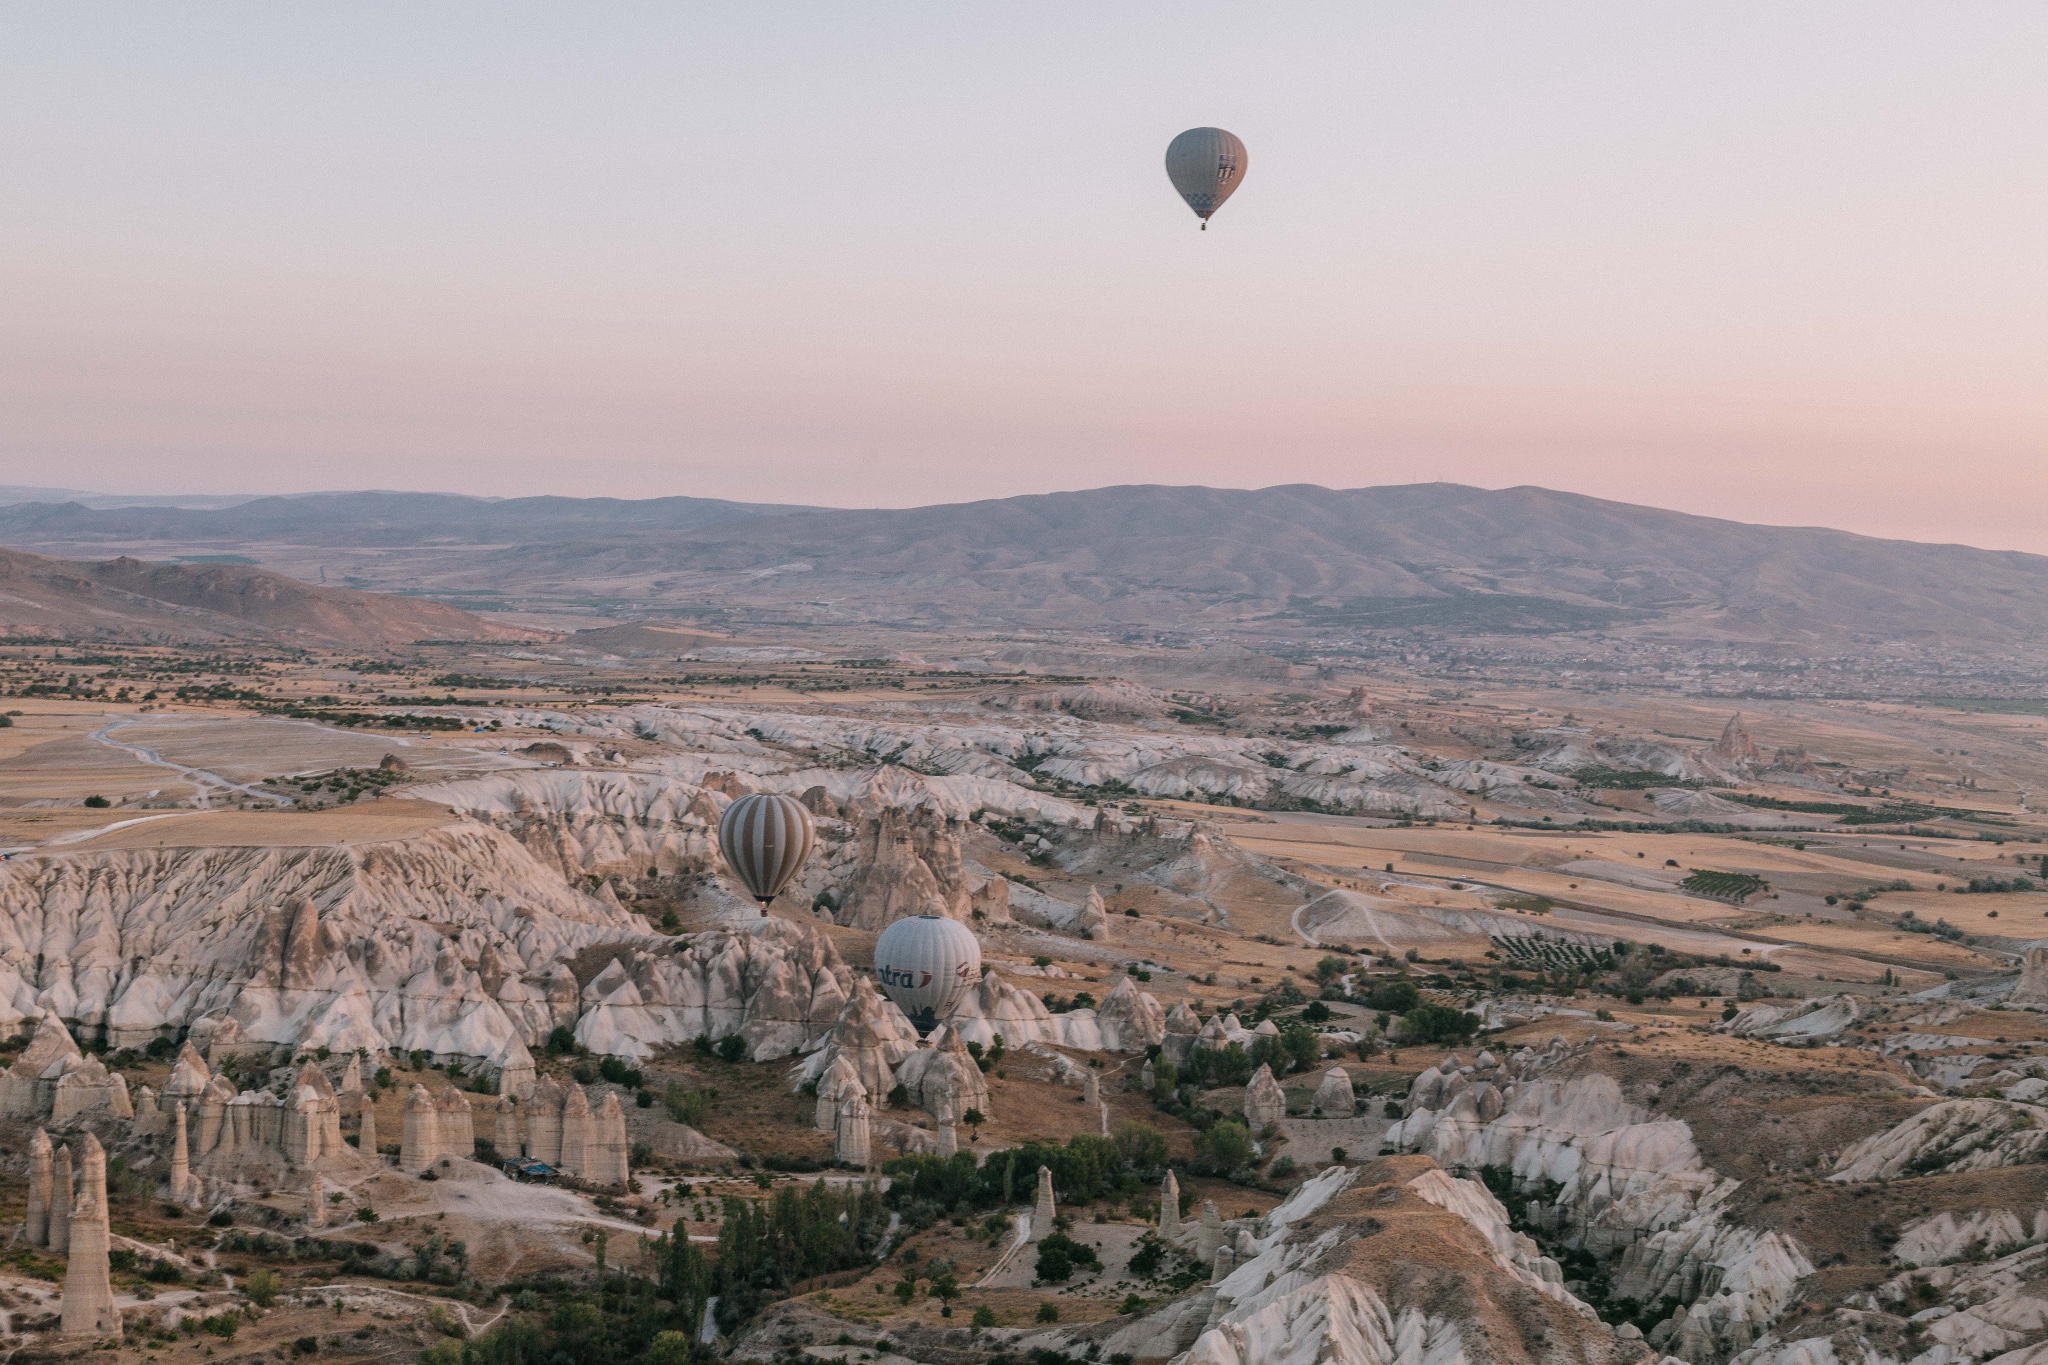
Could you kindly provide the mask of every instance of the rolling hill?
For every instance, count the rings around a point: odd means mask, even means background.
[[[166,565],[124,557],[95,564],[0,550],[0,635],[152,643],[204,643],[256,639],[374,648],[396,646],[423,639],[517,640],[534,638],[538,633],[492,623],[440,602],[308,585],[284,575],[239,565]]]
[[[310,578],[310,564],[341,564],[357,586],[405,585],[453,601],[530,606],[600,604],[618,616],[724,609],[732,619],[894,623],[941,628],[996,625],[1233,630],[1331,636],[1413,628],[1455,635],[1586,634],[1768,644],[1806,651],[1871,649],[1888,641],[2034,653],[2048,632],[2048,557],[1871,538],[1834,530],[1751,525],[1528,487],[1499,490],[1428,484],[1339,490],[1303,485],[1247,490],[1137,485],[897,510],[804,509],[674,498],[639,501],[551,498],[491,501],[442,495],[345,494],[263,499],[217,510],[32,505],[0,508],[0,542],[74,554],[118,546],[131,552],[241,552]]]

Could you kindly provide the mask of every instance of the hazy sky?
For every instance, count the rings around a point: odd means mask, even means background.
[[[1533,483],[1726,516],[2048,551],[2048,6],[2032,3],[1396,4],[484,4],[22,3],[0,7],[0,481],[146,492],[394,487],[899,505],[1114,483]],[[1161,156],[1176,131],[1206,122],[1236,131],[1251,151],[1247,181],[1205,234],[1167,186]]]

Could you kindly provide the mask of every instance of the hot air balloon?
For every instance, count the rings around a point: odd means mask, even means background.
[[[755,793],[731,801],[720,819],[718,834],[720,850],[726,862],[764,907],[792,880],[812,850],[816,836],[808,813],[798,801],[786,795]]]
[[[876,942],[875,969],[878,986],[925,1033],[948,1016],[954,1007],[981,979],[981,960],[978,942],[972,932],[960,923],[937,915],[901,918],[888,926]]]
[[[1207,221],[1241,183],[1248,169],[1248,154],[1243,142],[1228,131],[1211,127],[1198,127],[1183,132],[1171,141],[1164,161],[1172,185],[1202,221],[1203,231]]]

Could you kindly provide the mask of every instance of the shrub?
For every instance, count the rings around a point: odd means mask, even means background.
[[[669,1082],[664,1089],[662,1101],[670,1116],[677,1122],[696,1126],[708,1112],[716,1095],[714,1090],[687,1088],[676,1082]]]
[[[728,1063],[738,1063],[745,1057],[746,1045],[744,1038],[736,1033],[723,1039],[717,1044],[716,1051],[719,1058]]]
[[[1206,1131],[1198,1134],[1194,1143],[1197,1168],[1209,1174],[1228,1175],[1249,1166],[1254,1157],[1252,1137],[1244,1122],[1236,1119],[1225,1119],[1214,1124]]]
[[[1420,1005],[1421,999],[1419,990],[1411,981],[1396,980],[1377,983],[1366,997],[1366,1006],[1372,1010],[1395,1014],[1404,1014]]]
[[[1114,1140],[1126,1164],[1135,1171],[1145,1174],[1164,1169],[1168,1158],[1168,1144],[1164,1134],[1149,1125],[1137,1122],[1124,1122],[1117,1127]]]
[[[111,804],[108,799],[100,795],[90,795],[84,799],[83,805],[88,808],[101,809],[108,808]]]
[[[1076,1268],[1091,1268],[1099,1271],[1102,1267],[1099,1258],[1093,1248],[1072,1239],[1062,1232],[1055,1232],[1040,1241],[1035,1273],[1038,1282],[1055,1283],[1067,1280]]]
[[[1403,1015],[1403,1032],[1408,1039],[1426,1043],[1459,1042],[1470,1039],[1481,1025],[1478,1015],[1450,1007],[1430,1004],[1416,1007]]]
[[[1059,1308],[1055,1302],[1048,1300],[1041,1302],[1036,1314],[1036,1320],[1040,1322],[1055,1323],[1059,1321]]]
[[[1147,1232],[1139,1241],[1137,1248],[1128,1263],[1128,1269],[1137,1276],[1148,1279],[1157,1274],[1163,1263],[1165,1246],[1156,1234]]]

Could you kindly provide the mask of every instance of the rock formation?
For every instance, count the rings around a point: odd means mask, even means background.
[[[187,1119],[185,1106],[178,1105],[173,1108],[169,1175],[167,1186],[167,1196],[172,1202],[183,1205],[197,1202],[197,1187],[190,1168]]]
[[[1035,1202],[1029,1237],[1034,1242],[1042,1240],[1053,1232],[1056,1215],[1053,1182],[1049,1168],[1041,1166],[1038,1171]]]
[[[1761,760],[1757,747],[1743,723],[1743,715],[1739,711],[1731,716],[1718,740],[1706,753],[1706,760],[1715,767],[1731,775],[1740,775],[1757,766]]]
[[[513,1159],[524,1155],[519,1133],[517,1099],[511,1096],[502,1096],[494,1119],[493,1146],[500,1160]]]
[[[1280,1123],[1286,1116],[1286,1097],[1268,1065],[1262,1064],[1244,1090],[1243,1112],[1248,1126],[1254,1135],[1262,1133],[1270,1126]]]
[[[29,1148],[29,1166],[24,1231],[25,1240],[32,1246],[44,1246],[48,1243],[54,1176],[54,1166],[52,1144],[46,1132],[39,1127],[32,1137]]]
[[[617,1092],[607,1092],[594,1114],[591,1129],[592,1135],[585,1152],[585,1167],[580,1176],[588,1183],[609,1188],[624,1188],[630,1180],[630,1151],[623,1110]]]
[[[953,1129],[961,1118],[961,1111],[949,1097],[943,1097],[931,1117],[936,1125],[936,1135],[932,1141],[932,1155],[937,1156],[950,1156],[961,1149],[961,1135]]]
[[[881,996],[869,976],[856,977],[847,1002],[828,1035],[824,1047],[810,1056],[794,1073],[794,1085],[819,1078],[840,1058],[845,1056],[869,1096],[886,1096],[896,1083],[895,1067],[920,1046],[918,1035],[901,1010]]]
[[[576,1027],[576,1041],[595,1052],[641,1060],[659,1046],[738,1035],[746,1041],[749,1056],[756,1060],[787,1056],[818,1044],[842,1016],[856,979],[826,937],[815,928],[759,916],[738,926],[690,936],[680,953],[666,939],[659,948],[623,952],[581,992],[582,1016]]]
[[[1179,1213],[1180,1191],[1174,1172],[1169,1168],[1162,1182],[1158,1228],[1159,1236],[1170,1245],[1177,1241],[1182,1233]]]
[[[316,1229],[324,1226],[326,1215],[326,1186],[317,1172],[312,1175],[307,1188],[306,1222],[307,1228]]]
[[[0,1116],[39,1121],[61,1128],[91,1117],[134,1118],[134,1113],[124,1077],[108,1070],[99,1059],[82,1053],[53,1010],[43,1014],[29,1044],[0,1078]]]
[[[287,1165],[310,1166],[327,1157],[341,1154],[343,1148],[339,1101],[325,1074],[311,1061],[303,1065],[286,1097],[281,1126],[281,1143]]]
[[[562,1150],[561,1110],[565,1097],[561,1084],[550,1077],[541,1077],[529,1098],[527,1144],[527,1153],[531,1158],[560,1169]]]
[[[1184,1065],[1194,1048],[1201,1029],[1201,1022],[1186,1000],[1176,1002],[1164,1021],[1161,1043],[1163,1055],[1176,1066]]]
[[[835,1117],[835,1159],[845,1165],[865,1170],[871,1163],[871,1110],[865,1089],[856,1081],[842,1090]]]
[[[891,805],[875,809],[858,802],[851,814],[855,821],[855,869],[835,919],[842,925],[876,931],[905,916],[934,914],[967,921],[973,905],[964,870],[958,829],[929,806],[909,811]]]
[[[926,1045],[911,1053],[896,1069],[896,1081],[906,1087],[912,1102],[936,1118],[944,1108],[956,1117],[974,1108],[986,1115],[991,1113],[987,1081],[972,1055],[968,1053],[958,1032],[945,1025],[934,1031]]]
[[[471,1159],[474,1155],[473,1118],[468,1100],[459,1092],[445,1086],[436,1094],[417,1082],[409,1090],[405,1104],[399,1163],[400,1170],[416,1174],[444,1159]]]
[[[581,1086],[572,1084],[567,1089],[561,1113],[561,1158],[558,1166],[564,1173],[580,1178],[588,1168],[589,1150],[594,1137],[593,1116],[586,1093]]]
[[[2048,1005],[2048,946],[2034,946],[2024,952],[2020,980],[2009,998],[2010,1004],[2042,1006]]]
[[[19,1119],[47,1118],[54,1104],[54,1085],[64,1062],[79,1055],[79,1048],[53,1012],[42,1016],[28,1045],[0,1078],[0,1116]]]
[[[1338,1167],[1307,1181],[1266,1217],[1237,1224],[1234,1239],[1205,1212],[1198,1259],[1214,1271],[1210,1287],[1126,1322],[1099,1343],[1102,1355],[1177,1360],[1187,1365],[1300,1365],[1327,1360],[1377,1365],[1446,1365],[1482,1361],[1570,1361],[1577,1365],[1619,1365],[1643,1357],[1642,1343],[1620,1339],[1564,1288],[1560,1268],[1509,1227],[1506,1212],[1477,1182],[1455,1179],[1423,1158],[1374,1162],[1369,1176]],[[1430,1248],[1426,1272],[1417,1273],[1416,1248]]]
[[[1098,1007],[1096,1021],[1105,1051],[1141,1052],[1164,1042],[1166,1012],[1156,997],[1140,989],[1132,976],[1123,975]]]
[[[814,1113],[814,1126],[821,1132],[836,1131],[840,1101],[850,1088],[862,1084],[852,1059],[842,1054],[835,1057],[816,1082],[816,1105]]]
[[[1213,1200],[1204,1200],[1195,1232],[1194,1256],[1198,1262],[1207,1263],[1212,1261],[1217,1249],[1225,1243],[1225,1233],[1219,1209]]]
[[[70,1227],[74,1205],[74,1174],[71,1148],[68,1144],[59,1148],[55,1154],[50,1202],[47,1246],[54,1254],[65,1254],[70,1247]]]
[[[1012,1050],[1038,1042],[1087,1051],[1143,1051],[1163,1040],[1166,1015],[1156,998],[1138,988],[1130,976],[1121,977],[1100,1007],[1052,1014],[1038,997],[1007,982],[997,971],[986,971],[979,985],[962,999],[946,1022],[964,1039],[988,1047],[998,1035]]]
[[[366,1096],[359,1109],[358,1134],[358,1151],[361,1156],[374,1160],[381,1160],[379,1155],[374,1102]]]
[[[1485,1068],[1448,1058],[1421,1074],[1411,1087],[1408,1116],[1387,1133],[1388,1146],[1426,1151],[1446,1168],[1510,1168],[1519,1182],[1557,1180],[1556,1213],[1561,1231],[1595,1255],[1622,1252],[1611,1292],[1645,1304],[1676,1300],[1682,1308],[1647,1333],[1651,1344],[1694,1361],[1720,1359],[1748,1348],[1792,1302],[1795,1285],[1814,1269],[1792,1241],[1777,1232],[1761,1233],[1728,1221],[1722,1207],[1736,1186],[1704,1166],[1684,1120],[1656,1116],[1625,1099],[1615,1078],[1596,1071],[1555,1081],[1541,1072],[1571,1055],[1558,1039],[1548,1055],[1520,1055],[1511,1067],[1484,1055]],[[1923,1150],[1912,1142],[1872,1141],[1845,1149],[1838,1171],[1886,1164],[1899,1151]],[[1966,1124],[1997,1126],[1997,1115],[1974,1114],[1928,1124],[1930,1134],[1963,1133]],[[1899,1126],[1904,1128],[1944,1107],[1934,1106]]]
[[[67,1336],[120,1334],[120,1321],[111,1286],[109,1259],[111,1240],[106,1190],[106,1165],[104,1149],[89,1131],[81,1139],[80,1189],[68,1219],[70,1230],[68,1265],[62,1293],[61,1330]]]
[[[1355,1113],[1355,1095],[1348,1073],[1340,1066],[1333,1066],[1326,1074],[1314,1096],[1312,1112],[1318,1117],[1331,1118],[1349,1118]]]
[[[69,851],[16,860],[0,880],[0,1028],[37,1015],[105,1030],[112,1047],[138,1046],[185,1028],[201,1052],[312,1050],[425,1050],[439,1058],[515,1073],[532,1063],[525,1044],[576,1016],[552,1017],[545,985],[560,960],[597,942],[644,936],[644,922],[573,887],[499,830],[463,823],[394,842],[312,848],[247,847]],[[0,1110],[17,1103],[18,1086],[0,1078]],[[488,991],[479,970],[496,962],[503,974]]]

